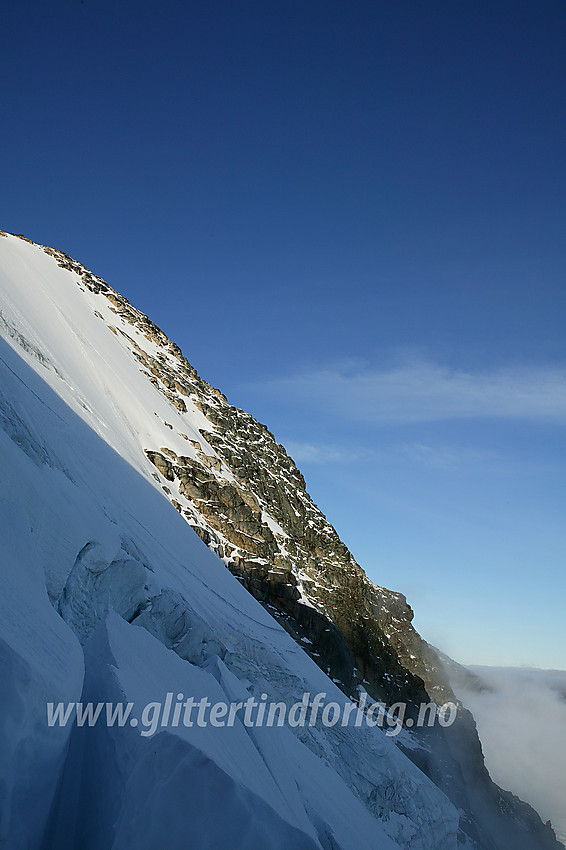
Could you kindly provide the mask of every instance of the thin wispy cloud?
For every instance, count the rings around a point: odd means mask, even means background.
[[[380,449],[375,449],[360,445],[344,445],[286,440],[285,445],[290,456],[299,464],[350,464],[360,462],[370,462],[385,465],[420,467],[449,471],[456,471],[468,466],[476,466],[481,463],[489,463],[491,467],[502,460],[498,453],[461,447],[435,446],[417,442],[391,444]]]
[[[387,369],[372,368],[356,363],[343,364],[317,369],[255,385],[256,389],[345,419],[377,423],[404,423],[464,419],[497,419],[566,421],[566,367],[520,367],[474,372],[449,368],[425,359],[413,358],[401,364]]]
[[[331,462],[344,463],[348,463],[359,460],[363,456],[367,456],[367,452],[362,450],[355,450],[343,449],[335,445],[309,442],[298,442],[291,440],[285,440],[286,450],[296,463],[327,463]]]

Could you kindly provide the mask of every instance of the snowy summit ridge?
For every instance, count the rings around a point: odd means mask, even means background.
[[[85,850],[179,848],[398,848],[449,850],[456,848],[558,848],[551,832],[530,808],[492,783],[484,766],[472,717],[459,706],[457,722],[449,729],[402,730],[393,740],[380,729],[353,725],[249,728],[239,720],[229,728],[168,726],[144,738],[139,721],[122,727],[47,727],[46,702],[134,703],[134,712],[169,693],[205,697],[212,702],[267,698],[289,705],[319,692],[342,707],[364,691],[388,704],[404,700],[412,718],[420,702],[453,698],[436,654],[414,631],[405,597],[372,584],[308,495],[302,475],[270,432],[203,380],[164,333],[109,285],[62,252],[0,231],[0,529],[3,549],[0,570],[0,752],[0,846],[13,850],[30,847]]]

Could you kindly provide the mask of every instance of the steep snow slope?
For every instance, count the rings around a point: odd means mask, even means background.
[[[2,593],[0,597],[1,731],[2,766],[0,839],[7,848],[44,847],[186,847],[189,833],[194,847],[371,847],[454,848],[459,816],[446,798],[379,729],[336,727],[246,729],[239,720],[231,730],[168,728],[146,739],[136,727],[67,729],[46,728],[46,700],[132,701],[137,706],[164,698],[167,691],[208,696],[212,702],[239,693],[296,702],[304,692],[321,693],[341,704],[347,699],[200,540],[163,494],[143,451],[166,441],[179,453],[191,454],[192,446],[180,433],[200,442],[207,423],[198,408],[180,411],[142,374],[126,340],[99,319],[100,299],[83,284],[83,276],[62,269],[39,247],[8,235],[0,240],[0,423],[2,518]],[[139,345],[156,355],[163,353],[139,332]]]

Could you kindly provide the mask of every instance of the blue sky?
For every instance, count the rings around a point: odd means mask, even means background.
[[[0,124],[1,227],[69,252],[125,294],[177,341],[200,374],[269,426],[299,464],[313,496],[373,580],[406,593],[423,635],[462,662],[566,667],[564,498],[566,391],[565,315],[566,131],[566,7],[562,0],[491,2],[264,2],[22,2],[4,8],[0,39]]]

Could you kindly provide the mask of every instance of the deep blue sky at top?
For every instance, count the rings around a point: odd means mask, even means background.
[[[119,289],[178,342],[200,373],[292,445],[314,495],[373,579],[406,591],[420,609],[423,632],[467,662],[534,661],[532,655],[513,652],[535,590],[532,575],[544,575],[544,597],[564,598],[560,502],[564,443],[556,416],[524,413],[539,381],[554,395],[553,373],[564,368],[566,173],[566,4],[561,0],[482,0],[271,2],[20,2],[4,7],[0,31],[0,157],[1,227],[67,251]],[[475,414],[406,413],[407,399],[393,401],[406,411],[386,416],[378,406],[399,369],[406,394],[421,383],[433,386],[422,405],[433,407],[454,392],[476,397]],[[528,398],[522,413],[481,415],[482,399],[499,393],[484,380],[501,370],[516,370],[517,397]],[[502,607],[508,611],[509,646],[489,656],[496,632],[473,654],[478,629],[494,629]],[[343,409],[329,398],[344,376],[359,380],[358,392],[344,395]],[[441,620],[456,633],[462,619],[467,623],[459,639],[434,629]],[[358,416],[352,409],[376,392],[373,410]],[[538,657],[555,637],[543,629],[542,615]],[[489,581],[492,612],[479,621]],[[452,370],[446,382],[438,370]]]

